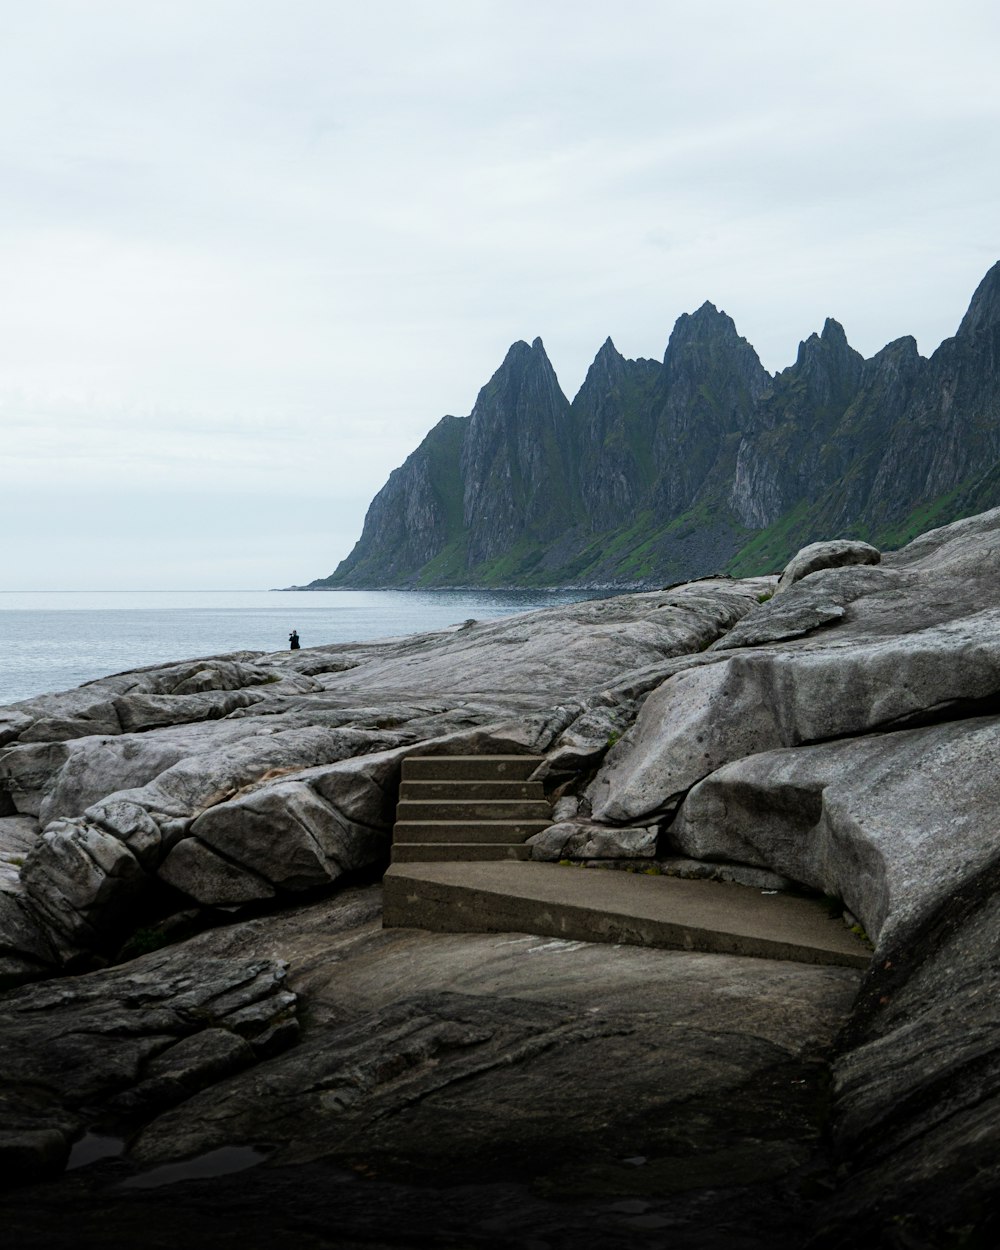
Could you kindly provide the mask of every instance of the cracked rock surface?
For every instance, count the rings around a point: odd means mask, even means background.
[[[275,1245],[545,1247],[886,1247],[892,1250],[951,1250],[1000,1242],[1000,1029],[998,1025],[1000,653],[1000,509],[932,532],[876,563],[870,550],[807,552],[774,598],[775,578],[706,581],[377,643],[210,657],[142,670],[0,710],[0,959],[4,1181],[27,1182],[2,1198],[4,1228],[18,1245]],[[722,887],[821,891],[873,940],[868,972],[492,934],[464,935],[381,929],[379,876],[388,859],[402,760],[415,753],[543,755],[554,824],[533,840],[538,857],[614,863],[744,884]],[[83,1131],[115,1137],[122,1154],[56,1175]]]

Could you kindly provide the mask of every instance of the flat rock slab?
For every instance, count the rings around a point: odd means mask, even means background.
[[[638,945],[863,968],[871,960],[871,950],[829,913],[820,901],[784,894],[769,894],[736,885],[604,870],[573,869],[560,865],[503,861],[478,863],[443,862],[394,864],[384,876],[384,927],[411,927],[443,932],[522,932],[565,939]]]

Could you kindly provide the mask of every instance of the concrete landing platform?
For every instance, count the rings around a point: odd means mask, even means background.
[[[784,894],[762,894],[759,890],[738,885],[533,862],[496,862],[393,863],[384,877],[384,926],[421,928],[440,932],[520,932],[565,939],[626,944],[864,968],[872,958],[869,948],[827,912],[821,901]]]

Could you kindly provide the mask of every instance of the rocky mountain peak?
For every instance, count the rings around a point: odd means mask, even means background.
[[[833,353],[840,353],[851,350],[843,326],[834,319],[829,317],[825,320],[822,332],[818,335],[815,331],[806,339],[799,343],[795,368],[801,368],[813,359],[828,358]]]
[[[845,331],[842,325],[834,319],[827,317],[820,338],[823,343],[829,346],[847,347],[848,343]]]
[[[1000,496],[1000,351],[1000,263],[981,282],[958,335],[924,360],[911,337],[896,340],[866,362],[850,345],[842,324],[830,317],[800,345],[796,363],[772,377],[729,316],[709,301],[677,319],[662,361],[623,358],[609,336],[601,346],[572,405],[563,394],[541,339],[514,342],[468,417],[440,423],[374,500],[357,548],[322,585],[652,584],[729,567],[747,572],[776,567],[792,546],[822,535],[861,532],[896,544],[922,526],[992,506]],[[747,540],[746,527],[773,532]]]
[[[598,352],[589,368],[577,398],[584,398],[596,390],[603,390],[622,377],[625,367],[626,361],[617,350],[609,336]]]
[[[844,407],[860,383],[865,359],[849,345],[843,326],[833,318],[826,318],[821,334],[812,333],[806,340],[800,342],[795,365],[785,372],[785,376],[797,378],[804,383],[811,398],[821,405],[838,404]]]
[[[676,321],[664,356],[664,364],[669,366],[672,358],[676,358],[690,346],[717,343],[739,342],[740,338],[733,320],[724,312],[719,310],[707,300],[692,314],[683,313]]]
[[[504,409],[509,413],[533,396],[537,398],[544,396],[554,399],[557,393],[563,405],[566,401],[561,395],[555,373],[540,337],[536,337],[530,346],[523,340],[515,341],[508,350],[502,363],[487,384],[481,389],[472,413],[473,425],[485,415]]]
[[[725,409],[728,414],[723,423],[740,426],[748,413],[748,405],[763,391],[769,379],[753,347],[739,334],[732,318],[707,301],[694,313],[681,315],[676,322],[664,356],[664,380],[667,391],[674,393],[675,398],[700,392],[704,398],[707,389],[714,397],[710,405],[720,413]],[[734,415],[737,409],[742,412],[738,418]]]
[[[516,340],[509,348],[500,366],[498,373],[525,363],[530,357],[533,349],[523,340]],[[534,342],[541,343],[539,338]]]
[[[958,336],[963,338],[997,326],[1000,322],[1000,260],[986,274],[974,294],[968,310],[959,327]]]

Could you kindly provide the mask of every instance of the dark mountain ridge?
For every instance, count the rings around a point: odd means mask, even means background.
[[[374,497],[358,545],[331,576],[311,583],[309,588],[526,585],[639,585],[681,580],[723,570],[745,575],[778,569],[802,544],[819,538],[858,537],[886,547],[900,545],[922,531],[1000,503],[1000,261],[984,277],[956,334],[925,359],[910,336],[898,339],[867,360],[851,347],[842,326],[832,318],[800,344],[795,364],[771,376],[729,316],[708,302],[676,322],[662,361],[625,359],[607,339],[571,404],[563,394],[540,339],[513,344],[468,417],[445,416]]]

